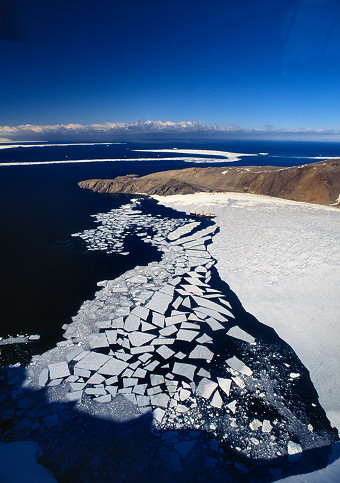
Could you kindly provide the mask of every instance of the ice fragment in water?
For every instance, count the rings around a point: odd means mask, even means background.
[[[241,329],[237,326],[233,326],[227,333],[227,335],[249,343],[251,343],[255,342],[255,338],[253,337],[249,334]]]
[[[234,356],[226,361],[226,363],[233,369],[245,375],[249,376],[253,373],[251,369],[247,366],[240,360],[235,356]]]
[[[217,383],[206,378],[203,378],[200,382],[196,390],[196,394],[207,399],[209,398],[217,387]]]
[[[135,331],[137,332],[132,332],[128,334],[129,339],[132,345],[138,347],[143,345],[155,338],[156,336],[151,334]]]
[[[193,380],[195,371],[197,367],[191,364],[181,363],[175,362],[173,370],[173,373],[176,374],[181,375],[191,380]]]
[[[289,455],[292,455],[297,454],[302,452],[302,448],[300,444],[290,441],[288,443],[287,450]]]
[[[223,404],[223,401],[220,395],[218,390],[217,389],[211,401],[211,405],[214,407],[219,408],[221,408]]]
[[[67,362],[61,362],[57,363],[51,364],[48,365],[49,371],[49,375],[50,379],[55,379],[62,378],[66,377],[70,375],[70,373]]]
[[[152,310],[161,314],[164,314],[168,308],[169,305],[172,301],[172,296],[161,292],[159,291],[154,293],[154,294],[148,303],[146,307]]]
[[[230,393],[231,379],[221,378],[217,377],[218,383],[221,389],[229,396]]]
[[[130,332],[135,331],[139,328],[141,321],[141,319],[135,315],[131,314],[126,318],[125,322],[124,327],[125,330]]]
[[[189,358],[198,359],[211,360],[214,356],[213,352],[211,351],[206,347],[202,345],[197,345],[191,352],[189,355]]]
[[[98,371],[100,373],[105,375],[109,375],[116,376],[122,373],[124,370],[128,365],[128,363],[124,361],[117,359],[113,358],[109,358],[111,359],[103,365]]]
[[[164,359],[167,359],[172,356],[175,352],[166,346],[164,345],[163,345],[157,349],[156,352],[161,355]]]

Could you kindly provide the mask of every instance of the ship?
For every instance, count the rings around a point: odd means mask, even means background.
[[[195,218],[203,218],[212,219],[216,217],[217,216],[211,213],[203,213],[205,212],[200,213],[194,212],[190,212],[190,217]]]

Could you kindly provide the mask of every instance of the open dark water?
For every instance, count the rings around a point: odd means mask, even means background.
[[[340,156],[340,143],[319,143],[262,141],[200,142],[182,143],[151,143],[81,146],[39,147],[0,149],[0,163],[119,158],[128,160],[102,163],[49,164],[17,166],[0,166],[0,308],[0,337],[19,334],[41,334],[41,341],[11,348],[1,348],[3,359],[12,362],[29,358],[31,350],[37,353],[53,346],[61,337],[63,323],[70,323],[70,316],[75,315],[83,301],[93,297],[98,280],[113,279],[127,270],[160,258],[160,252],[133,236],[127,242],[132,253],[128,256],[86,251],[84,243],[70,234],[94,227],[91,214],[108,211],[130,201],[130,196],[97,194],[77,188],[77,181],[92,178],[111,178],[129,173],[141,175],[162,170],[185,168],[198,165],[179,160],[180,153],[137,153],[131,149],[156,149],[173,148],[221,150],[244,153],[270,153],[266,156],[248,157],[237,163],[221,161],[221,165],[272,165],[291,166],[315,162],[314,156]],[[182,216],[170,210],[160,207],[152,200],[144,200],[143,209],[151,213],[163,213],[169,216]],[[142,161],[151,157],[160,158],[153,161]],[[139,157],[141,161],[127,161]],[[174,158],[167,161],[161,157]],[[200,167],[211,165],[204,163]]]

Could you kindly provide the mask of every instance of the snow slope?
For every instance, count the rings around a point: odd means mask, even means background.
[[[340,271],[340,214],[339,209],[248,194],[230,193],[209,194],[202,193],[191,195],[179,195],[155,198],[165,205],[179,210],[190,211],[210,211],[217,215],[215,220],[220,229],[209,248],[210,253],[217,259],[217,268],[222,279],[226,281],[237,295],[244,307],[260,321],[274,328],[280,337],[290,344],[309,371],[321,403],[332,425],[340,429],[340,389],[339,385],[340,361],[340,336],[339,325],[340,303],[339,291]]]

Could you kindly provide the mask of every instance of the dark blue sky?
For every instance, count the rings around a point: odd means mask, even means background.
[[[11,126],[28,123],[33,124],[131,122],[141,119],[178,121],[189,120],[210,124],[230,124],[247,128],[318,128],[327,130],[339,128],[340,98],[340,0],[160,0],[81,0],[1,0],[0,47],[2,71],[0,78],[0,124]]]

